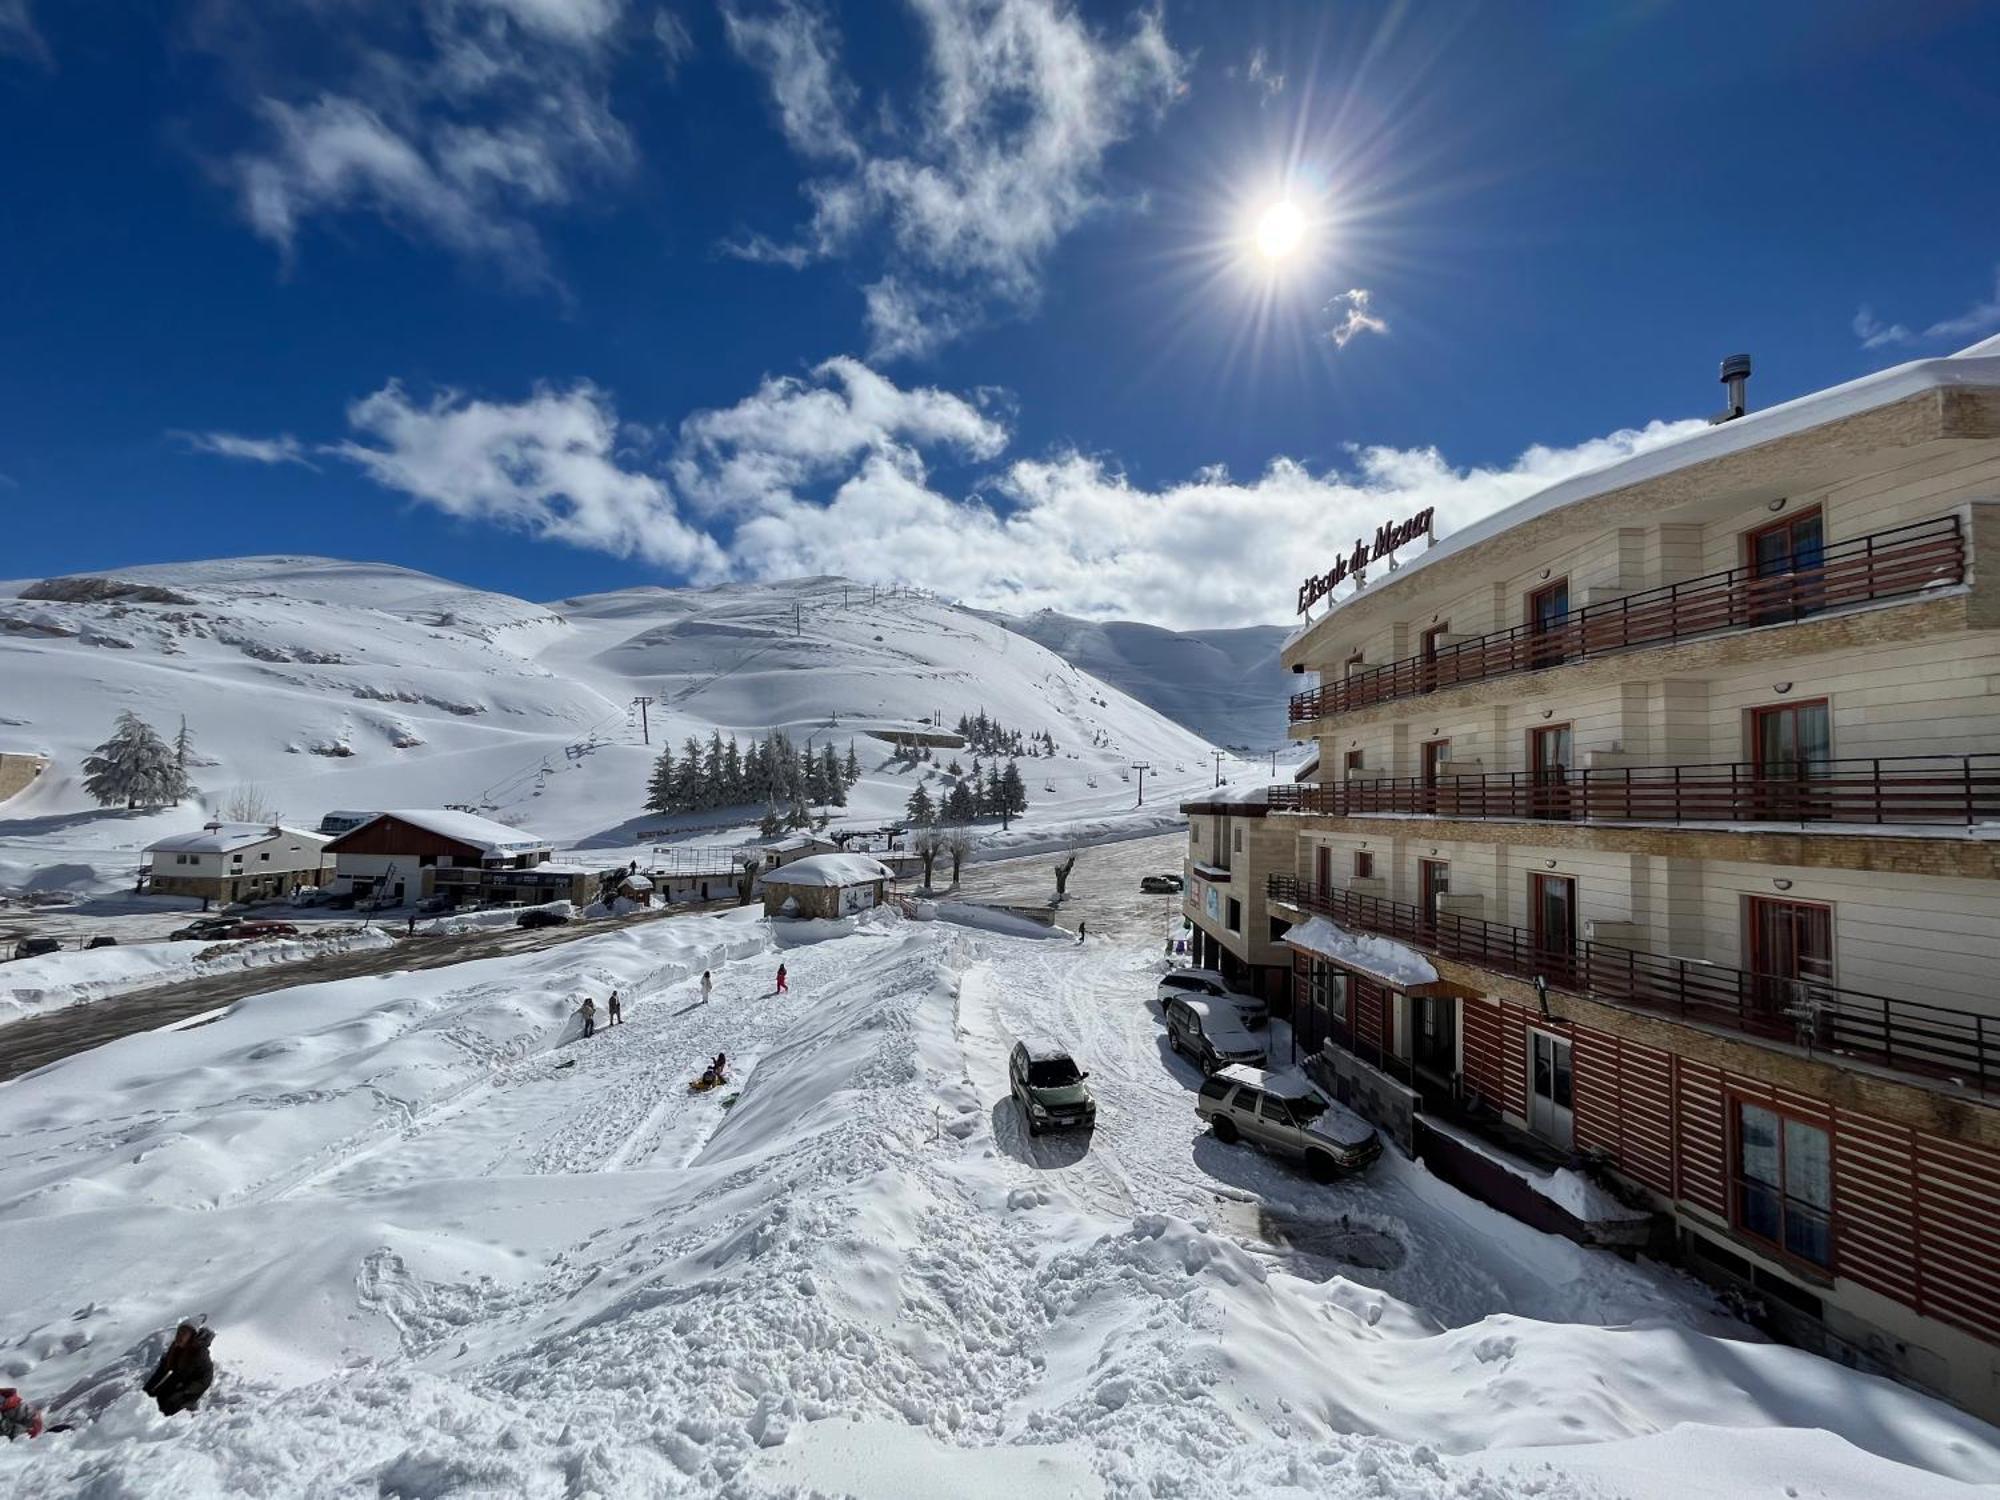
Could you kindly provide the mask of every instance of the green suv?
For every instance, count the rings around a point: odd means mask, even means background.
[[[1044,1129],[1073,1127],[1094,1128],[1097,1103],[1083,1082],[1090,1075],[1079,1069],[1066,1048],[1047,1040],[1018,1040],[1011,1052],[1009,1071],[1011,1093],[1021,1108],[1030,1136],[1040,1135]]]

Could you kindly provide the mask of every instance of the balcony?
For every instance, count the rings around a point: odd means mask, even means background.
[[[1290,722],[1300,723],[1456,686],[1624,651],[1794,621],[1837,608],[1907,597],[1966,580],[1966,546],[1960,519],[1953,514],[1827,545],[1817,566],[1760,576],[1753,567],[1742,567],[1573,609],[1550,620],[1475,636],[1405,660],[1353,672],[1343,679],[1294,696],[1290,701]]]
[[[1433,954],[1526,979],[1543,978],[1549,986],[1600,1001],[1923,1075],[1951,1079],[1984,1094],[2000,1090],[2000,1019],[1961,1009],[1840,989],[1826,982],[1743,971],[1703,961],[1650,955],[1599,942],[1550,947],[1528,930],[1447,914],[1432,915],[1417,906],[1320,887],[1280,874],[1267,881],[1270,900],[1323,915],[1351,928],[1396,939]]]
[[[1271,811],[1339,816],[1395,814],[1457,819],[1802,825],[1823,824],[1968,828],[1983,822],[2000,822],[2000,752],[1958,756],[1918,756],[1828,760],[1780,773],[1749,763],[1479,774],[1430,782],[1413,777],[1272,786],[1267,794]]]

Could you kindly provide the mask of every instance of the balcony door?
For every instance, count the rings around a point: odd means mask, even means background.
[[[1823,514],[1815,508],[1778,523],[1751,532],[1746,539],[1747,565],[1752,577],[1750,623],[1767,625],[1817,611],[1824,603],[1825,540]]]
[[[1530,900],[1533,938],[1538,969],[1548,978],[1559,981],[1567,979],[1573,974],[1577,934],[1575,883],[1572,878],[1541,874],[1531,876]]]
[[[1424,630],[1420,636],[1419,691],[1425,693],[1433,691],[1438,685],[1439,638],[1450,630],[1447,622],[1435,625]]]
[[[1830,906],[1806,902],[1753,897],[1748,898],[1749,959],[1753,1004],[1766,1016],[1789,1018],[1805,1031],[1818,1030],[1817,1006],[1829,997],[1834,975],[1833,935]]]
[[[1530,636],[1529,666],[1536,669],[1557,665],[1565,659],[1564,637],[1569,609],[1567,578],[1549,584],[1529,594],[1527,601],[1527,623]]]
[[[1323,895],[1331,891],[1331,851],[1329,847],[1321,845],[1314,848],[1313,882],[1317,892]]]
[[[1572,727],[1566,724],[1535,728],[1529,732],[1530,817],[1547,819],[1568,819],[1571,815],[1569,778],[1572,762]]]
[[[1419,861],[1420,924],[1425,934],[1436,934],[1440,899],[1450,893],[1449,861],[1425,859]]]
[[[1572,1050],[1571,1043],[1535,1029],[1528,1032],[1529,1125],[1535,1134],[1565,1149],[1571,1145],[1573,1134],[1573,1093]]]
[[[1420,746],[1421,790],[1419,811],[1435,814],[1440,811],[1442,772],[1450,757],[1450,740],[1445,738],[1426,741]]]
[[[1828,815],[1821,799],[1814,796],[1810,783],[1828,776],[1831,756],[1830,715],[1826,699],[1751,709],[1751,748],[1757,783],[1756,816],[1793,822]]]

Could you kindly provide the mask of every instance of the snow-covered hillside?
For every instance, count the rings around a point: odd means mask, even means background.
[[[53,768],[0,811],[0,884],[82,887],[124,883],[143,844],[196,817],[195,809],[136,814],[98,811],[81,788],[80,761],[129,707],[171,739],[184,714],[199,756],[192,775],[214,809],[236,788],[254,784],[287,818],[310,825],[327,809],[466,804],[570,846],[619,846],[666,821],[642,813],[646,775],[659,745],[719,730],[749,738],[782,727],[795,741],[856,747],[865,778],[850,796],[850,821],[876,822],[900,812],[916,779],[869,730],[984,711],[1009,728],[1052,735],[1057,756],[1023,761],[1032,828],[1102,817],[1137,801],[1130,761],[1150,761],[1147,801],[1162,808],[1214,775],[1205,741],[1000,624],[914,594],[881,595],[826,578],[705,590],[634,589],[540,605],[383,564],[268,557],[116,569],[98,585],[68,580],[0,583],[0,751],[47,752]],[[651,749],[642,744],[637,696],[650,696]]]
[[[981,617],[1004,625],[1048,648],[1076,667],[1116,687],[1215,744],[1257,750],[1286,745],[1286,700],[1299,684],[1280,666],[1278,652],[1288,630],[1279,626],[1176,631],[1138,622],[1084,620],[1050,610],[1019,617],[984,612]]]

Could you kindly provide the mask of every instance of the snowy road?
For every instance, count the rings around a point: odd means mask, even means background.
[[[1924,1398],[1797,1352],[1748,1341],[1681,1278],[1531,1233],[1389,1157],[1366,1179],[1325,1186],[1196,1129],[1193,1073],[1160,1047],[1151,941],[1028,939],[894,917],[773,929],[748,914],[648,924],[545,951],[283,991],[193,1031],[127,1038],[0,1088],[0,1262],[26,1269],[0,1310],[0,1374],[90,1423],[75,1433],[0,1448],[0,1493],[186,1495],[1304,1495],[1473,1500],[1633,1495],[1961,1496],[2000,1480],[2000,1433]],[[1095,1136],[1026,1138],[1004,1087],[1005,1045],[1017,1030],[1058,1035],[1073,1044],[1102,1102]],[[163,1421],[129,1390],[157,1332],[196,1310],[214,1320],[223,1378],[199,1417]],[[578,993],[624,995],[629,1022],[582,1042],[567,1012]],[[733,1059],[730,1088],[695,1096],[686,1083],[719,1050]],[[719,977],[713,1002],[698,1003],[702,968]],[[772,993],[781,958],[793,993]]]

